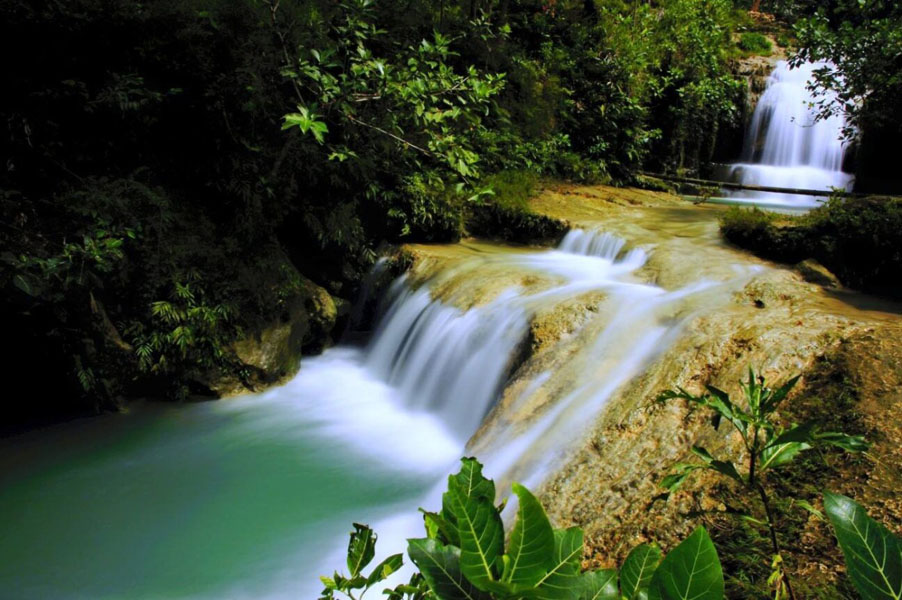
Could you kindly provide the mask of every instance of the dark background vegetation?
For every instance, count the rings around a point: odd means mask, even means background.
[[[0,110],[5,128],[0,186],[0,325],[6,334],[8,423],[114,408],[128,395],[188,396],[202,373],[244,371],[230,346],[243,332],[271,319],[305,279],[324,287],[336,298],[353,299],[381,244],[405,241],[449,241],[467,232],[521,240],[559,235],[556,226],[527,213],[523,196],[540,176],[628,185],[640,170],[691,171],[715,157],[718,135],[739,130],[744,84],[733,75],[732,60],[763,48],[738,34],[754,28],[749,2],[722,0],[601,1],[585,0],[411,0],[407,1],[329,0],[76,0],[41,3],[7,0],[0,1],[0,40],[8,60]],[[837,1],[762,2],[787,32],[793,22],[806,56],[833,58],[855,94],[879,86],[863,105],[844,106],[870,139],[901,124],[892,98],[899,98],[899,8],[894,3]],[[43,373],[39,382],[22,374]]]

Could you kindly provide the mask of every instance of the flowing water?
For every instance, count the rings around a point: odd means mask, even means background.
[[[653,247],[627,248],[624,239],[595,231],[573,230],[555,251],[491,253],[445,270],[424,284],[401,279],[393,285],[377,329],[366,348],[341,346],[304,361],[300,373],[287,384],[258,395],[188,406],[143,406],[124,416],[111,416],[37,432],[4,442],[0,456],[0,512],[4,520],[0,543],[0,598],[316,598],[319,575],[340,567],[351,521],[370,522],[380,535],[379,554],[404,550],[404,538],[423,535],[416,507],[437,508],[444,478],[464,453],[477,455],[504,491],[514,479],[537,488],[581,438],[610,397],[666,350],[693,316],[723,304],[756,270],[739,266],[725,275],[668,290],[649,283],[642,270]],[[588,317],[553,348],[564,358],[530,377],[528,387],[505,409],[495,407],[536,318],[573,299],[583,299]],[[501,285],[475,303],[474,286],[499,280],[518,273],[519,283]]]
[[[786,61],[780,61],[767,81],[767,86],[755,109],[745,140],[741,162],[731,166],[730,179],[748,185],[829,191],[833,188],[851,190],[854,178],[842,170],[846,146],[841,140],[845,122],[840,114],[819,121],[815,121],[817,99],[808,88],[815,70],[825,67],[827,63],[807,63],[791,69]],[[799,208],[812,208],[823,200],[816,196],[744,191],[734,194],[735,198],[748,200],[756,204],[777,205]]]

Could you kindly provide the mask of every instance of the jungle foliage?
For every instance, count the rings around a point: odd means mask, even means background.
[[[8,0],[0,5],[0,38],[11,61],[0,109],[5,124],[4,169],[0,178],[0,279],[3,323],[18,357],[13,371],[35,364],[59,376],[41,397],[82,399],[46,411],[111,408],[122,394],[165,393],[181,397],[204,388],[197,382],[216,373],[241,373],[231,345],[245,331],[281,312],[302,274],[336,296],[350,299],[382,242],[455,240],[467,230],[526,241],[560,236],[560,224],[532,215],[514,195],[544,176],[627,183],[642,166],[692,167],[709,155],[718,126],[735,118],[736,83],[728,69],[734,8],[729,0],[664,0],[655,3],[515,0],[377,2],[373,0],[162,0],[153,2],[90,0],[45,4]]]

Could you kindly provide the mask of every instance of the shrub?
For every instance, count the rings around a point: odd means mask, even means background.
[[[756,209],[731,208],[721,219],[721,234],[730,242],[771,260],[787,263],[795,263],[808,258],[816,259],[829,269],[847,286],[897,297],[902,296],[902,288],[898,283],[902,278],[902,199],[882,197],[847,198],[836,196],[804,216],[777,224],[775,215]]]
[[[471,206],[467,227],[469,233],[481,236],[500,238],[506,241],[522,243],[545,243],[558,241],[567,230],[567,225],[560,220],[532,212],[527,203],[532,195],[538,180],[534,174],[522,171],[505,171],[485,179],[485,194]]]
[[[768,56],[773,52],[773,47],[771,42],[765,35],[755,32],[746,32],[741,34],[739,42],[739,47],[744,51],[752,54]]]
[[[512,488],[518,499],[517,518],[505,547],[505,534],[501,516],[503,506],[495,506],[495,485],[482,475],[482,465],[473,458],[463,458],[460,473],[449,476],[440,513],[423,512],[427,537],[408,540],[408,555],[419,570],[407,584],[385,592],[390,600],[435,598],[439,600],[512,600],[516,598],[587,600],[612,600],[646,598],[673,600],[692,597],[696,600],[722,600],[724,585],[722,569],[716,550],[704,528],[700,527],[664,557],[657,546],[642,544],[628,555],[619,574],[615,569],[581,572],[583,549],[583,531],[578,527],[554,530],[541,504],[525,487],[515,483]],[[355,531],[351,533],[347,556],[348,575],[336,572],[332,577],[321,577],[324,587],[320,600],[332,600],[339,594],[355,600],[403,566],[403,556],[397,553],[385,559],[366,576],[362,573],[375,556],[376,534],[366,525],[354,524]]]

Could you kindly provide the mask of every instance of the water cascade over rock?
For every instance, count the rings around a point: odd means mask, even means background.
[[[745,140],[741,162],[731,166],[730,179],[744,184],[810,190],[851,189],[854,177],[841,170],[846,146],[841,140],[844,120],[840,114],[816,121],[816,98],[808,88],[815,71],[825,65],[821,63],[806,63],[792,70],[786,61],[780,61],[768,80],[766,90],[756,106]],[[754,204],[773,204],[799,208],[809,208],[818,205],[818,197],[813,196],[744,191],[734,195],[738,198],[750,199]]]

